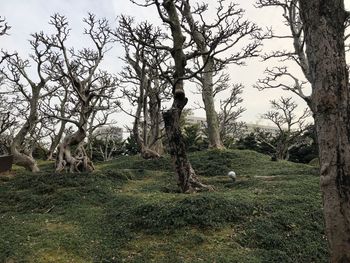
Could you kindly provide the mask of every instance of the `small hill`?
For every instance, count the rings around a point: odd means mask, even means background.
[[[43,172],[34,175],[18,170],[15,177],[0,177],[0,262],[173,262],[284,262],[327,262],[327,246],[325,237],[317,172],[313,166],[284,162],[271,162],[269,157],[250,151],[207,151],[192,153],[190,157],[193,166],[205,182],[214,186],[217,191],[199,193],[190,195],[178,193],[169,157],[158,160],[144,160],[137,156],[122,157],[117,160],[97,165],[97,171],[92,174],[56,174],[52,172],[52,164],[42,164]],[[238,174],[238,181],[234,184],[225,176],[232,169]]]

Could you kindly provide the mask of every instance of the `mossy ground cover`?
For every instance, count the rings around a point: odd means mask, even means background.
[[[192,262],[326,262],[328,257],[322,215],[317,173],[314,167],[286,162],[270,162],[269,157],[250,151],[205,151],[191,154],[192,163],[205,182],[214,186],[217,191],[199,193],[190,195],[178,193],[169,158],[165,157],[159,160],[143,160],[137,156],[122,157],[117,160],[97,165],[97,171],[92,174],[57,174],[52,172],[52,164],[42,162],[43,172],[36,174],[25,173],[20,169],[15,169],[16,176],[0,178],[0,262]],[[224,174],[233,168],[240,177],[234,185]]]

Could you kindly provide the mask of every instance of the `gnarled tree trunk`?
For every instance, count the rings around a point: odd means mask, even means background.
[[[300,0],[300,11],[304,26],[307,57],[308,57],[313,92],[312,97],[312,107],[314,115],[319,149],[320,165],[320,182],[323,200],[326,229],[331,255],[331,262],[345,263],[350,261],[350,101],[348,71],[345,58],[344,37],[344,24],[348,16],[344,9],[344,0]]]
[[[14,159],[14,164],[16,164],[23,167],[27,170],[32,172],[36,172],[40,171],[36,161],[30,154],[27,154],[24,148],[25,139],[26,135],[30,133],[34,129],[38,119],[38,103],[41,86],[33,87],[32,91],[33,91],[32,97],[30,101],[30,112],[28,117],[24,124],[14,138],[10,148],[12,154]]]
[[[83,126],[74,133],[70,135],[67,135],[59,145],[57,150],[56,165],[56,171],[59,172],[66,170],[71,173],[76,172],[90,172],[94,170],[94,167],[86,152],[84,148],[83,142],[86,137],[86,130]],[[73,154],[72,152],[72,147],[77,146]]]
[[[187,103],[188,100],[185,95],[184,88],[184,83],[183,79],[185,75],[186,58],[183,50],[183,46],[185,39],[182,33],[180,24],[175,5],[173,0],[167,0],[162,3],[168,15],[168,20],[164,19],[169,25],[172,33],[173,47],[172,57],[173,57],[175,64],[173,91],[173,96],[174,100],[171,108],[167,111],[163,113],[165,128],[169,143],[170,153],[176,172],[179,186],[183,192],[193,192],[204,189],[211,190],[212,187],[203,184],[196,175],[187,157],[185,146],[180,127],[180,117],[183,109]]]

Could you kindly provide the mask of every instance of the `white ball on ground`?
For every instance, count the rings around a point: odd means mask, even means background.
[[[233,171],[229,171],[231,172],[227,172],[229,173],[227,174],[229,178],[231,178],[233,181],[234,183],[236,179],[236,173]]]

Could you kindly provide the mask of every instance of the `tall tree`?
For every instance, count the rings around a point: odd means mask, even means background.
[[[41,33],[40,38],[41,42],[47,46],[51,46],[55,51],[56,56],[59,58],[59,62],[53,65],[52,75],[62,76],[67,82],[72,91],[70,98],[71,106],[71,110],[76,113],[75,118],[68,118],[57,115],[53,117],[72,123],[78,128],[75,132],[66,136],[61,142],[58,147],[58,152],[56,160],[56,171],[61,171],[68,168],[70,172],[77,171],[92,171],[94,167],[84,148],[84,141],[87,136],[89,120],[96,110],[102,111],[109,108],[109,104],[100,105],[100,101],[109,98],[113,98],[113,94],[116,86],[116,78],[107,72],[100,69],[100,65],[105,54],[109,49],[108,45],[113,41],[110,31],[109,25],[106,19],[96,19],[94,15],[90,14],[84,20],[86,27],[84,33],[89,37],[92,42],[93,48],[84,48],[80,50],[76,50],[73,48],[68,48],[66,43],[69,36],[70,30],[66,17],[56,14],[51,17],[50,23],[54,28],[56,32],[53,36],[47,36]],[[72,147],[77,149],[72,153]]]
[[[14,157],[14,163],[21,166],[25,167],[25,169],[35,172],[39,171],[37,164],[33,157],[26,151],[24,146],[26,138],[34,130],[38,120],[39,112],[39,101],[50,94],[55,91],[46,91],[47,84],[51,77],[47,74],[47,70],[50,66],[51,52],[50,47],[41,44],[39,38],[39,34],[34,34],[30,43],[35,53],[31,55],[31,60],[25,59],[23,61],[17,53],[13,54],[5,53],[4,60],[6,64],[6,68],[1,69],[1,73],[8,84],[9,92],[18,96],[18,101],[22,101],[27,110],[24,110],[25,119],[21,127],[13,138],[11,146],[11,153]],[[34,77],[29,75],[28,69],[32,63],[35,67],[38,81],[34,81]]]
[[[171,108],[163,113],[164,123],[169,145],[169,149],[175,168],[179,186],[182,192],[193,192],[202,189],[211,189],[213,188],[202,183],[196,174],[189,161],[186,153],[186,149],[180,126],[180,121],[182,112],[188,101],[188,99],[185,94],[184,85],[184,81],[193,77],[204,69],[201,68],[189,74],[186,67],[188,60],[192,59],[196,56],[198,56],[198,52],[194,52],[190,50],[190,52],[184,51],[191,46],[192,41],[186,42],[181,22],[181,11],[184,7],[181,1],[169,0],[162,1],[162,3],[158,0],[144,0],[142,6],[155,6],[161,19],[170,32],[170,36],[164,33],[168,40],[161,43],[154,42],[148,46],[168,52],[172,55],[173,65],[164,71],[162,67],[157,67],[162,75],[171,83],[172,87],[173,102]],[[165,46],[168,42],[173,46]],[[214,50],[212,48],[208,55]],[[172,73],[172,76],[167,73]]]
[[[255,24],[243,18],[244,10],[239,8],[232,2],[228,3],[224,0],[219,0],[215,15],[212,23],[205,19],[209,7],[206,3],[199,4],[194,8],[191,7],[189,0],[180,0],[183,8],[179,8],[184,19],[188,23],[182,23],[182,26],[192,39],[201,58],[196,60],[197,67],[203,69],[196,77],[200,83],[203,103],[206,114],[206,119],[208,131],[209,147],[214,148],[223,148],[222,139],[220,136],[220,123],[215,109],[214,96],[214,75],[228,64],[233,63],[241,66],[247,58],[257,56],[260,45],[260,36],[258,37],[260,30]],[[232,54],[227,56],[228,51]],[[237,50],[232,50],[238,46]]]
[[[300,0],[300,12],[304,30],[306,50],[312,88],[311,102],[315,120],[319,149],[321,181],[321,188],[323,196],[324,210],[326,225],[326,231],[331,253],[331,262],[350,262],[350,131],[350,100],[348,70],[345,56],[344,33],[346,23],[350,18],[350,13],[345,11],[343,0]]]
[[[147,22],[143,22],[135,26],[132,18],[125,16],[121,16],[119,22],[119,27],[115,34],[124,47],[125,51],[125,56],[123,60],[126,64],[120,74],[120,78],[123,85],[122,93],[124,98],[128,99],[129,103],[137,108],[134,112],[126,110],[123,105],[119,105],[123,111],[134,118],[133,128],[132,129],[133,135],[141,151],[141,156],[145,158],[158,158],[163,151],[161,128],[161,106],[162,100],[167,99],[168,82],[162,80],[158,68],[164,61],[169,58],[169,53],[152,47],[152,43],[159,42],[164,39],[157,29]]]
[[[321,189],[323,197],[324,213],[326,224],[326,229],[331,255],[331,262],[350,262],[350,153],[349,132],[350,126],[349,105],[349,89],[348,70],[345,55],[345,29],[349,22],[349,12],[345,11],[343,0],[335,0],[331,1],[321,0],[259,0],[258,5],[262,7],[267,6],[283,7],[285,21],[290,28],[291,36],[273,36],[280,38],[291,38],[293,42],[293,52],[275,52],[267,57],[278,57],[294,60],[300,67],[307,81],[302,80],[290,73],[285,66],[272,68],[267,70],[268,76],[257,84],[262,88],[274,88],[281,87],[295,93],[305,100],[312,111],[315,122],[320,161]],[[306,95],[303,88],[310,82],[312,89],[310,95]],[[284,81],[286,77],[293,81],[292,86]]]

